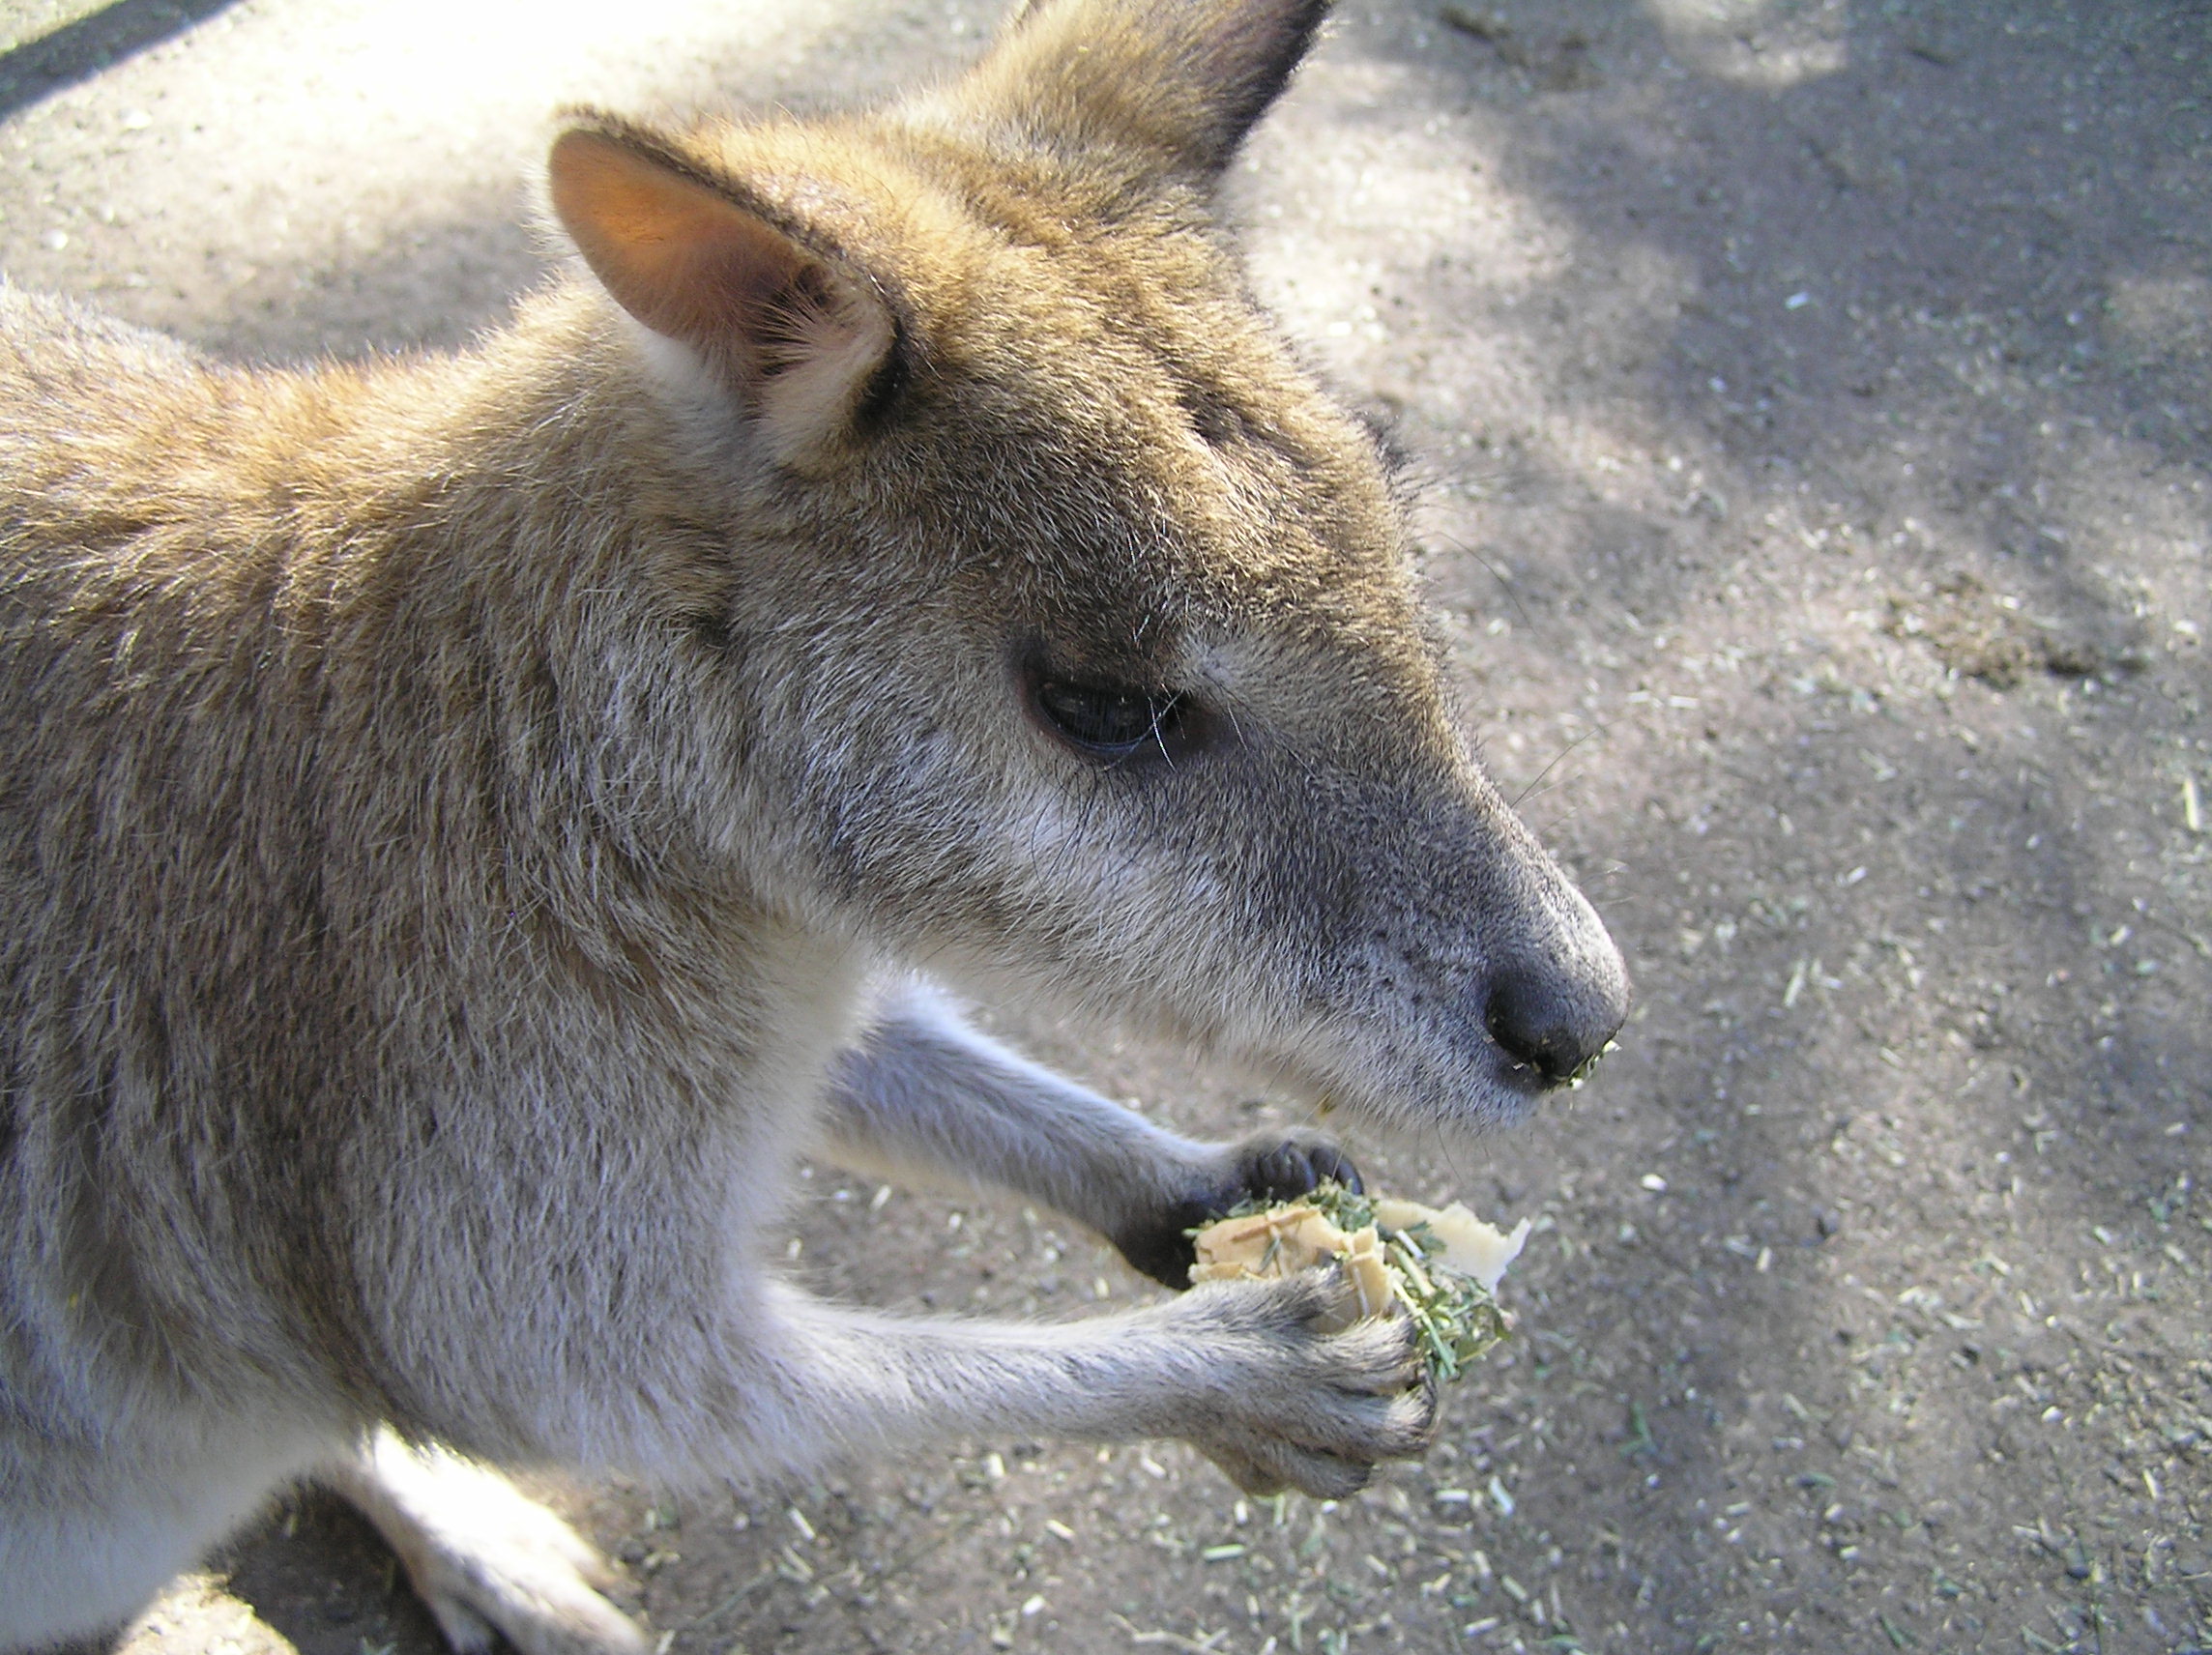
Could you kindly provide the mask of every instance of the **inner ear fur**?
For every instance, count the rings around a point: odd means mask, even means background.
[[[1159,161],[1198,182],[1210,182],[1227,166],[1247,132],[1279,96],[1310,46],[1331,0],[1022,0],[994,49],[962,82],[955,96],[974,114],[1022,125],[1045,141],[1081,152],[1110,145],[1149,150]]]
[[[655,134],[615,122],[597,120],[565,131],[554,143],[547,167],[552,210],[598,280],[615,302],[645,328],[683,346],[763,422],[791,455],[819,443],[850,420],[896,340],[890,310],[868,279],[836,253],[808,245],[803,231],[731,180],[718,179]]]

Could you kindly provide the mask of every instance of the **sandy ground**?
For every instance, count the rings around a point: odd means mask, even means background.
[[[1248,1502],[1183,1450],[985,1442],[742,1498],[568,1489],[672,1651],[1040,1650],[2174,1651],[2212,1643],[2212,743],[2205,628],[2212,625],[2212,12],[2199,0],[1501,0],[1494,7],[1353,0],[1233,186],[1262,290],[1346,395],[1391,420],[1415,467],[1421,556],[1492,767],[1589,888],[1633,960],[1640,1007],[1600,1078],[1519,1133],[1479,1145],[1357,1143],[1377,1183],[1536,1219],[1540,1234],[1509,1289],[1523,1335],[1455,1394],[1438,1449],[1344,1504]],[[22,1],[0,10],[0,260],[18,282],[75,293],[239,359],[284,360],[462,340],[539,273],[524,189],[555,105],[844,101],[959,63],[994,21],[975,0],[641,0],[602,9],[465,0]],[[790,1253],[816,1286],[882,1303],[1062,1314],[1150,1291],[1050,1214],[877,1190],[819,1169],[798,1209]],[[165,1600],[128,1637],[131,1651],[414,1655],[435,1646],[384,1554],[339,1508],[303,1498]],[[1091,1048],[1030,1028],[1030,1046],[1185,1125],[1225,1134],[1271,1113],[1192,1079],[1169,1054]]]

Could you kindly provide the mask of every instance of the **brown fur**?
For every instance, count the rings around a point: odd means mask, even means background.
[[[1400,1328],[1312,1335],[1313,1291],[1207,1292],[1083,1330],[905,1322],[836,1312],[776,1287],[758,1254],[791,1158],[807,1141],[1052,1199],[1166,1275],[1189,1216],[1337,1165],[1315,1146],[1193,1146],[988,1046],[919,991],[863,986],[887,966],[1150,1029],[1378,1119],[1453,1126],[1508,1118],[1597,1049],[1620,1018],[1622,973],[1602,927],[1492,791],[1453,728],[1419,622],[1389,481],[1368,436],[1314,388],[1251,303],[1211,213],[1210,183],[1303,51],[1320,11],[1306,0],[1062,0],[1031,9],[964,82],[870,116],[661,131],[585,115],[555,145],[549,199],[589,264],[465,355],[282,373],[231,370],[55,304],[0,291],[0,1598],[62,1609],[0,1610],[0,1648],[118,1614],[268,1488],[382,1423],[485,1458],[742,1474],[970,1429],[1191,1437],[1250,1483],[1343,1490],[1428,1429]],[[1068,683],[1151,697],[1152,739],[1103,756],[1054,731],[1050,696]],[[507,1629],[545,1649],[619,1633]]]

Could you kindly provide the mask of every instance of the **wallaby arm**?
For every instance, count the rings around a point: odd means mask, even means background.
[[[911,982],[885,996],[878,1021],[831,1066],[826,1149],[840,1164],[864,1172],[923,1178],[935,1186],[1009,1188],[1110,1235],[1135,1214],[1181,1198],[1195,1184],[1226,1176],[1229,1151],[1185,1138],[1014,1053],[969,1027],[946,1000],[922,984]]]
[[[1314,1135],[1270,1133],[1230,1145],[1198,1142],[1165,1130],[1136,1113],[1020,1057],[970,1028],[942,997],[917,982],[888,994],[876,1024],[833,1064],[830,1079],[825,1147],[830,1158],[855,1170],[961,1186],[998,1185],[1050,1206],[1112,1238],[1137,1268],[1172,1286],[1186,1286],[1191,1248],[1183,1232],[1251,1196],[1273,1200],[1302,1194],[1324,1176],[1357,1184],[1357,1174],[1334,1147]]]
[[[669,1278],[644,1266],[588,1284],[579,1272],[554,1272],[537,1296],[513,1290],[509,1321],[460,1346],[420,1339],[429,1305],[394,1303],[396,1325],[378,1365],[404,1380],[393,1425],[412,1441],[435,1439],[497,1464],[563,1463],[686,1482],[720,1477],[766,1481],[963,1438],[1123,1441],[1171,1437],[1194,1443],[1247,1488],[1266,1493],[1286,1485],[1332,1498],[1362,1486],[1377,1461],[1419,1452],[1436,1415],[1410,1317],[1372,1318],[1332,1332],[1315,1324],[1344,1311],[1350,1291],[1339,1272],[1309,1270],[1290,1280],[1217,1282],[1116,1314],[1058,1324],[895,1315],[820,1300],[726,1251],[728,1204],[671,1189],[649,1201],[668,1253],[710,1267]],[[473,1612],[504,1627],[508,1620],[477,1594]],[[404,1495],[389,1475],[376,1486]]]
[[[1331,1335],[1310,1324],[1344,1290],[1332,1276],[1311,1272],[1290,1282],[1212,1284],[1173,1301],[1061,1325],[893,1316],[825,1302],[775,1282],[753,1283],[722,1316],[694,1325],[706,1338],[659,1342],[655,1389],[685,1406],[641,1408],[605,1398],[589,1445],[630,1468],[680,1479],[703,1473],[774,1479],[970,1437],[1050,1438],[1109,1442],[1174,1437],[1191,1441],[1253,1493],[1294,1486],[1328,1498],[1362,1487],[1377,1459],[1418,1453],[1433,1427],[1435,1408],[1406,1317],[1361,1322]],[[494,1627],[526,1655],[640,1655],[646,1641],[596,1589],[608,1583],[604,1565],[574,1532],[486,1467],[380,1430],[321,1478],[362,1510],[390,1540],[457,1652],[488,1651]],[[540,1444],[564,1456],[587,1448],[582,1441]]]
[[[1289,1484],[1329,1497],[1363,1486],[1377,1459],[1418,1453],[1433,1427],[1436,1410],[1408,1318],[1374,1319],[1329,1334],[1312,1325],[1344,1292],[1338,1279],[1318,1270],[1284,1282],[1209,1284],[1174,1300],[1059,1325],[896,1316],[828,1303],[777,1284],[764,1286],[724,1383],[743,1428],[701,1449],[711,1457],[735,1446],[748,1469],[807,1470],[824,1458],[868,1457],[953,1439],[1014,1435],[1106,1442],[1171,1437],[1192,1441],[1250,1490],[1271,1492]]]
[[[1316,1332],[1312,1321],[1344,1292],[1333,1277],[1310,1271],[1289,1282],[1212,1284],[1173,1301],[1066,1325],[902,1318],[826,1303],[773,1282],[753,1283],[719,1318],[683,1318],[691,1336],[652,1344],[660,1407],[605,1397],[580,1441],[538,1443],[538,1451],[591,1452],[665,1476],[779,1477],[959,1438],[1019,1435],[1108,1442],[1172,1436],[1190,1440],[1252,1493],[1294,1487],[1338,1498],[1364,1485],[1377,1459],[1418,1453],[1433,1431],[1436,1406],[1406,1317],[1361,1321],[1337,1334]],[[600,1593],[610,1575],[587,1543],[491,1470],[428,1442],[411,1445],[382,1428],[322,1475],[385,1533],[459,1655],[489,1651],[495,1627],[523,1655],[640,1655],[647,1641]]]

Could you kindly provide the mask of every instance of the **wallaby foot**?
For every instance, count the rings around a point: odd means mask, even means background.
[[[600,1592],[616,1580],[611,1566],[568,1523],[521,1493],[496,1471],[435,1447],[412,1448],[388,1430],[379,1429],[354,1459],[329,1470],[319,1479],[367,1516],[399,1556],[413,1586],[458,1655],[492,1649],[497,1634],[524,1655],[639,1655],[650,1646],[645,1635]]]

